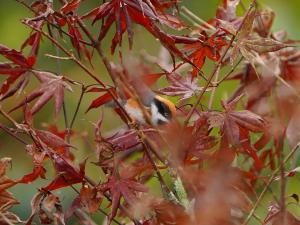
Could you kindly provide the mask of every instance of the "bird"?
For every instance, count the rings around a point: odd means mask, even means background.
[[[163,125],[169,123],[174,120],[174,119],[176,115],[176,108],[174,104],[174,103],[169,100],[158,95],[152,95],[151,93],[150,97],[148,94],[148,98],[147,101],[142,101],[144,109],[146,110],[149,115],[150,122],[155,126],[159,125]],[[146,119],[142,109],[141,109],[140,105],[135,99],[131,98],[129,98],[124,105],[124,108],[133,121],[137,122],[141,124],[147,124],[147,119]]]
[[[124,79],[120,79],[127,85],[127,88],[121,88],[122,86],[124,87],[124,83],[120,85],[116,90],[117,94],[120,98],[119,103],[125,110],[131,119],[136,122],[140,124],[161,125],[173,122],[176,116],[176,108],[173,102],[157,94],[150,88],[153,78],[151,78],[151,74],[144,73],[146,69],[140,62],[135,59],[131,57],[127,57],[127,61],[123,64],[121,69],[115,71],[120,71],[120,76]],[[149,118],[145,118],[145,110],[149,116]]]

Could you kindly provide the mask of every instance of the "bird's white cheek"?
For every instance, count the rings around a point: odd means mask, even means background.
[[[161,121],[168,122],[168,120],[162,115],[158,112],[158,109],[155,104],[151,104],[151,114],[152,124],[154,125],[158,125],[158,122]]]

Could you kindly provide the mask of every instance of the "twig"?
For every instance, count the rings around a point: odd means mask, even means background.
[[[72,60],[72,58],[70,57],[63,57],[49,54],[45,54],[46,57],[52,58],[60,60]]]
[[[122,111],[126,119],[130,120],[130,118],[126,111],[124,109],[120,104],[113,92],[111,91],[109,87],[108,87],[99,79],[97,77],[93,72],[80,61],[70,52],[56,40],[53,38],[47,33],[23,21],[23,25],[24,24],[39,32],[46,37],[54,44],[60,49],[67,55],[84,71],[93,79],[99,83],[103,88],[105,88],[108,93],[109,93],[116,104]]]
[[[63,100],[63,111],[65,127],[67,130],[69,126],[67,113],[67,109],[65,100]],[[56,64],[57,74],[60,74],[61,72],[61,65],[59,59],[56,59]],[[48,31],[50,36],[53,38],[57,39],[58,37],[57,33],[55,33],[55,38],[53,35],[50,27],[48,23],[47,25]],[[59,49],[56,45],[53,44],[53,47],[57,55],[59,55],[60,54]],[[69,143],[69,140],[68,141]]]
[[[262,200],[269,187],[272,183],[278,172],[280,172],[281,166],[281,164],[273,173],[267,182],[263,190],[255,203],[252,208],[252,209],[245,220],[242,224],[243,225],[247,225],[249,222],[251,218],[255,212],[255,211]],[[286,164],[290,159],[293,155],[298,149],[300,146],[300,141],[290,152],[283,161],[283,164]]]
[[[8,120],[15,125],[15,127],[19,128],[19,125],[9,114],[4,111],[3,110],[1,104],[0,106],[0,114],[1,114]]]
[[[156,165],[154,160],[151,155],[151,152],[149,148],[145,143],[143,139],[142,142],[144,149],[145,147],[145,152],[150,162],[158,177],[158,179],[160,183],[161,187],[163,191],[163,193],[167,193],[168,194],[173,192],[168,188],[168,187],[163,178],[159,170]]]
[[[187,15],[196,20],[210,29],[210,30],[215,31],[216,31],[216,28],[211,25],[202,19],[197,16],[186,7],[184,6],[181,7],[181,8]]]
[[[243,58],[242,56],[239,60],[232,68],[227,74],[216,83],[216,86],[218,86],[232,74],[240,64],[243,60]]]
[[[217,87],[218,86],[214,85],[211,92],[211,94],[208,105],[208,110],[211,110],[215,95]],[[219,78],[220,67],[218,67],[215,78],[214,84],[215,84],[216,84]]]
[[[280,211],[281,215],[283,215],[280,219],[282,224],[286,224],[285,221],[285,212],[286,208],[285,203],[286,182],[285,171],[284,155],[283,149],[284,135],[282,134],[276,144],[276,152],[279,152],[279,158],[280,182],[280,203],[279,201]]]
[[[11,136],[13,137],[20,142],[25,145],[29,144],[27,143],[22,139],[16,135],[16,134],[11,131],[6,127],[0,124],[0,129],[1,129],[7,133]]]
[[[69,129],[72,129],[73,126],[77,115],[82,101],[83,97],[85,93],[86,88],[83,86],[82,85],[81,92],[76,108],[76,109],[75,111],[69,127]]]
[[[80,61],[70,52],[55,39],[50,35],[42,30],[33,26],[33,25],[26,23],[26,21],[23,21],[21,22],[27,26],[28,26],[36,31],[40,32],[43,36],[47,37],[50,41],[67,55],[87,73],[90,77],[96,81],[101,85],[104,87],[105,87],[105,84],[99,79],[98,79],[96,75]]]
[[[213,78],[216,74],[218,70],[218,68],[222,65],[223,61],[224,60],[236,37],[242,28],[252,9],[255,6],[256,0],[252,0],[252,1],[242,21],[237,30],[236,35],[233,35],[227,47],[217,63],[208,79],[208,80],[203,88],[200,93],[192,109],[190,110],[188,115],[184,122],[184,126],[186,126],[188,123],[197,107],[200,103],[205,92],[209,86]]]
[[[62,33],[71,38],[75,38],[73,37],[75,36],[71,35],[65,31],[58,25],[52,22],[46,17],[43,14],[40,19],[44,19],[49,24],[57,29]],[[21,4],[32,12],[36,14],[39,13],[33,9],[23,0],[14,0]],[[77,40],[83,44],[90,46],[93,46],[92,43],[87,42],[81,39],[79,39]]]

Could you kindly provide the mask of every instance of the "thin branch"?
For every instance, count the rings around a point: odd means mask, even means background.
[[[120,104],[118,100],[114,94],[110,89],[110,87],[107,87],[101,80],[97,78],[96,74],[95,74],[79,60],[69,51],[56,40],[53,38],[47,33],[42,30],[35,27],[23,21],[23,25],[24,24],[39,32],[44,36],[46,37],[54,44],[60,49],[67,55],[84,71],[93,79],[98,82],[101,86],[105,88],[108,93],[109,93],[116,104],[122,111],[126,119],[130,121],[131,119],[127,112],[124,109]],[[111,71],[113,71],[110,64],[109,63]],[[107,59],[108,63],[110,62]]]
[[[250,212],[245,220],[242,224],[243,225],[247,225],[255,212],[258,206],[262,200],[268,189],[274,180],[274,179],[278,173],[281,169],[281,164],[273,173],[267,182],[263,190],[259,196],[257,200],[253,206]],[[290,152],[283,161],[283,164],[286,164],[290,159],[293,155],[298,149],[300,146],[300,141]]]
[[[231,69],[227,74],[216,83],[216,86],[218,86],[232,74],[240,64],[243,60],[243,57],[241,57],[238,61]]]
[[[191,18],[194,18],[192,19],[196,20],[202,24],[207,27],[211,30],[214,31],[216,31],[216,28],[210,24],[208,23],[204,20],[195,15],[195,14],[186,7],[184,6],[181,7],[181,8],[183,11],[184,12]]]
[[[63,100],[63,113],[64,119],[65,127],[67,130],[69,126],[67,113],[67,109],[65,100]],[[57,69],[56,73],[59,74],[61,73],[61,64],[59,59],[56,59],[56,71]],[[50,36],[53,38],[58,39],[58,34],[55,32],[54,36],[49,25],[48,23],[47,25],[48,31]],[[53,43],[52,47],[53,45],[54,50],[59,57],[60,53],[59,48],[55,45]]]
[[[98,82],[98,83],[104,87],[105,87],[105,84],[88,68],[80,61],[70,52],[55,39],[49,34],[38,28],[37,28],[23,20],[22,23],[36,31],[40,32],[43,36],[47,37],[50,41],[67,55],[77,64],[93,79]]]
[[[65,31],[58,25],[49,20],[45,15],[41,15],[39,19],[42,20],[42,19],[46,21],[47,21],[47,23],[54,27],[62,33],[67,36],[71,38],[75,38],[73,37],[75,36],[71,35]],[[29,5],[23,0],[14,0],[21,4],[32,12],[36,14],[38,13],[38,12],[31,8],[30,5]],[[84,40],[80,39],[78,39],[79,42],[86,45],[91,46],[93,46],[92,43],[90,43]],[[37,20],[36,17],[35,20]]]
[[[9,129],[6,127],[0,124],[0,129],[1,129],[17,140],[23,144],[26,145],[28,145],[28,143],[27,143],[22,139],[19,137]]]
[[[83,97],[85,93],[86,87],[84,86],[81,87],[81,92],[76,108],[73,116],[69,127],[67,127],[67,141],[70,137],[70,133],[74,124],[75,121],[78,114],[81,103],[82,103]]]
[[[83,86],[82,85],[81,92],[76,108],[76,109],[73,116],[72,120],[70,124],[69,129],[72,129],[73,126],[77,115],[81,104],[82,102],[83,97],[85,93],[86,88]]]
[[[1,104],[0,107],[0,114],[4,115],[2,116],[4,117],[9,121],[15,125],[15,127],[19,128],[19,124],[7,113],[3,110]]]
[[[190,110],[188,115],[184,122],[184,126],[186,126],[191,118],[197,107],[200,103],[204,94],[209,87],[212,80],[216,74],[218,70],[218,68],[222,66],[223,60],[224,60],[236,37],[241,30],[252,9],[255,7],[256,0],[252,0],[252,1],[242,21],[237,30],[236,35],[233,35],[227,47],[217,63],[208,79],[208,80],[203,88],[200,93],[192,109]]]
[[[213,104],[216,91],[217,87],[218,86],[214,85],[211,92],[211,94],[208,105],[208,110],[211,110]],[[214,84],[215,84],[216,84],[219,78],[220,68],[221,67],[218,67],[215,78]]]

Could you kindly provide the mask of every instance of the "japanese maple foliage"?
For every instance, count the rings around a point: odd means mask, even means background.
[[[300,136],[299,102],[300,94],[300,52],[297,48],[298,41],[290,39],[286,31],[274,31],[271,26],[276,18],[272,9],[262,7],[259,0],[253,0],[247,5],[241,0],[222,0],[217,8],[215,17],[205,21],[190,11],[188,2],[173,0],[117,0],[97,1],[97,7],[86,10],[83,0],[32,0],[30,4],[26,1],[16,0],[33,14],[20,22],[32,30],[17,50],[0,44],[0,54],[6,61],[0,62],[0,73],[3,77],[0,90],[0,112],[2,119],[0,129],[11,138],[21,143],[25,152],[33,162],[29,172],[15,179],[6,177],[6,172],[14,158],[3,157],[0,161],[0,224],[60,224],[70,224],[73,219],[82,224],[191,225],[248,224],[299,225],[300,221],[289,206],[300,203],[297,193],[290,193],[287,187],[300,170],[297,166]],[[16,204],[27,204],[18,201],[8,189],[14,186],[31,185],[42,178],[46,184],[39,187],[31,201],[31,216],[21,219],[10,210]],[[168,123],[160,125],[153,124],[147,102],[153,93],[172,100],[177,110],[176,117]],[[83,72],[75,78],[72,74],[55,68],[47,70],[39,66],[40,47],[46,43],[52,44],[58,55],[46,54],[60,64],[71,61]],[[158,57],[149,55],[144,48],[141,57],[135,59],[131,51],[135,51],[136,25],[156,39],[162,49]],[[40,123],[36,118],[53,99],[53,120],[50,124]],[[126,102],[133,100],[145,122],[139,124],[125,106]],[[64,197],[58,189],[74,191],[76,196],[69,205],[64,205]],[[83,131],[76,126],[81,119],[78,112],[84,112],[85,126],[95,129],[93,134]],[[65,95],[74,96],[77,91],[79,96],[74,110]],[[114,120],[119,121],[119,127],[110,130],[104,129],[104,125]],[[274,200],[268,209],[262,202],[267,192]],[[92,221],[96,212],[105,215],[105,221]],[[105,40],[111,42],[111,51],[107,52],[102,48]],[[98,74],[94,66],[100,64],[100,59],[106,68]],[[129,49],[121,48],[125,35],[128,39]],[[88,166],[100,172],[97,176],[89,174]],[[224,90],[224,83],[231,83],[232,90]],[[91,111],[98,112],[99,118],[90,117]],[[110,54],[120,55],[112,62]],[[23,115],[22,119],[15,115],[17,111]],[[61,116],[64,120],[64,124],[57,122]],[[111,113],[102,112],[106,106]],[[220,101],[216,96],[226,96]],[[92,101],[87,97],[96,96]],[[114,32],[110,40],[109,32]]]

